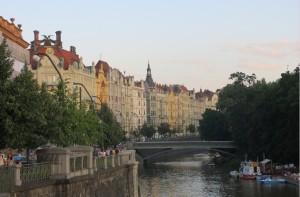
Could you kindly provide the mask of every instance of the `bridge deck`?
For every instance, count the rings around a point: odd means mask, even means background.
[[[225,149],[227,148],[229,149],[236,148],[233,141],[156,141],[158,142],[155,141],[151,142],[131,142],[128,144],[130,149],[146,149],[165,148],[179,149],[182,148],[198,148],[196,149],[205,148],[203,149],[219,148]]]

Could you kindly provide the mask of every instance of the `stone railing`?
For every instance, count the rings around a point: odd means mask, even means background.
[[[55,148],[41,149],[37,150],[37,163],[20,166],[4,167],[0,169],[2,174],[7,177],[0,182],[0,192],[9,192],[14,190],[15,186],[22,186],[22,184],[40,181],[50,179],[58,180],[69,179],[75,177],[87,175],[91,175],[95,173],[102,172],[105,170],[110,169],[124,165],[135,164],[135,150],[128,150],[112,156],[100,157],[93,157],[93,148],[88,146],[72,146],[74,147],[60,148]],[[7,184],[5,180],[8,180]]]

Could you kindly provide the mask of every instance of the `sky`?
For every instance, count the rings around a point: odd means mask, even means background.
[[[249,1],[243,0],[144,0],[111,1],[95,0],[64,0],[40,1],[36,0],[24,1],[11,0],[0,2],[0,16],[7,20],[15,17],[15,24],[22,24],[23,39],[30,43],[34,38],[33,30],[38,30],[40,35],[54,35],[51,39],[55,39],[55,31],[62,31],[63,48],[69,50],[71,46],[75,46],[77,54],[82,57],[85,65],[92,65],[92,61],[97,63],[100,59],[107,62],[111,67],[116,68],[126,75],[134,76],[134,80],[145,80],[148,62],[149,61],[153,79],[157,84],[183,84],[190,90],[208,89],[214,92],[232,82],[228,79],[231,73],[242,72],[248,75],[254,73],[259,80],[263,78],[269,83],[280,78],[281,73],[294,70],[300,63],[300,0],[253,0]]]

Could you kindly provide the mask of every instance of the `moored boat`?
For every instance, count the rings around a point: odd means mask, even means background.
[[[261,180],[261,183],[266,184],[280,184],[285,183],[287,182],[283,179],[272,179],[269,177],[263,180]]]
[[[240,178],[243,179],[252,180],[256,179],[256,176],[261,176],[261,172],[260,170],[259,163],[257,162],[247,161],[243,161],[245,162],[241,162],[240,169]]]
[[[238,171],[234,170],[235,171],[231,171],[229,174],[230,177],[238,178],[239,176],[239,175]]]

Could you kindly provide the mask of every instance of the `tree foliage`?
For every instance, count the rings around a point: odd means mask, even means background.
[[[105,142],[105,145],[113,145],[118,143],[124,139],[124,133],[107,106],[103,106],[100,112],[96,113],[94,109],[89,103],[83,104],[79,107],[77,94],[67,89],[67,81],[59,81],[58,86],[50,91],[44,83],[40,87],[26,64],[19,75],[12,79],[12,74],[14,61],[10,57],[10,53],[7,49],[7,45],[5,39],[0,46],[0,106],[0,130],[1,134],[0,143],[0,148],[2,148],[33,149],[45,144],[51,143],[61,147],[77,144],[82,145],[90,145]]]
[[[217,105],[218,111],[226,114],[229,130],[233,139],[239,148],[241,155],[248,154],[249,158],[255,160],[258,156],[261,160],[263,154],[272,159],[278,162],[287,162],[299,163],[299,71],[298,66],[293,72],[287,72],[282,74],[280,79],[274,82],[266,83],[264,79],[255,81],[255,75],[249,76],[243,73],[238,72],[230,75],[230,79],[234,80],[234,82],[226,86],[219,91],[219,99]],[[203,120],[201,127],[202,134],[207,135],[213,135],[212,133],[206,134],[207,130],[215,126]],[[207,128],[202,127],[203,123]],[[205,115],[212,112],[208,111]]]
[[[149,126],[145,123],[144,123],[141,129],[141,133],[142,135],[147,137],[148,138],[154,137],[153,136],[156,131],[155,128],[151,125]]]
[[[187,128],[187,130],[191,133],[195,133],[196,129],[196,126],[193,124],[189,124]]]
[[[203,118],[200,122],[200,127],[201,133],[200,138],[204,140],[213,141],[223,141],[230,140],[231,138],[228,127],[228,122],[226,119],[226,115],[221,112],[210,109],[208,109],[203,113]]]
[[[100,129],[102,134],[103,134],[102,137],[101,141],[105,142],[104,143],[104,145],[114,145],[118,143],[123,140],[124,140],[125,136],[125,133],[122,128],[120,124],[120,123],[117,122],[116,118],[110,109],[107,104],[102,104],[101,109],[98,113],[99,118],[100,118],[103,125]]]
[[[171,129],[169,124],[167,123],[161,123],[158,127],[157,129],[160,135],[161,134],[162,135],[167,134],[171,134]]]

